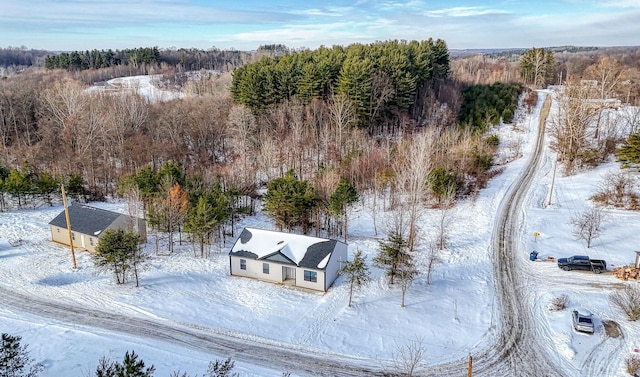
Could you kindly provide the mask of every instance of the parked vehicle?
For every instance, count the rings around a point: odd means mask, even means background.
[[[558,267],[566,271],[577,270],[590,270],[597,274],[601,273],[602,271],[606,271],[607,268],[605,260],[591,259],[587,256],[577,255],[567,258],[559,258],[557,261]]]
[[[593,314],[587,310],[583,309],[577,309],[572,312],[572,319],[574,330],[581,332],[589,333],[594,334]]]

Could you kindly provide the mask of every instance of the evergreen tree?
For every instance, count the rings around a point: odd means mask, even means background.
[[[151,166],[147,165],[140,169],[133,179],[137,185],[143,198],[145,205],[149,203],[152,198],[159,193],[160,177],[154,170]]]
[[[217,360],[214,362],[210,362],[208,368],[207,374],[204,376],[209,377],[237,377],[240,375],[237,373],[233,373],[234,363],[231,359],[232,358],[228,358],[224,361]]]
[[[349,289],[349,308],[352,304],[352,299],[354,288],[356,289],[360,287],[370,279],[369,272],[366,262],[366,257],[363,256],[361,251],[357,249],[352,261],[346,261],[344,266],[341,270],[341,274],[346,275],[350,286]]]
[[[127,232],[121,229],[114,230],[110,228],[103,233],[96,247],[96,252],[93,256],[94,263],[98,270],[105,270],[114,273],[117,283],[124,284],[131,269],[135,273],[137,279],[137,270],[144,261],[144,257],[139,251],[139,236],[131,232]]]
[[[345,60],[341,70],[337,90],[338,94],[345,94],[353,103],[358,121],[358,125],[367,127],[369,118],[368,116],[371,102],[371,94],[373,71],[373,64],[370,59],[361,57],[356,55],[352,55]]]
[[[615,153],[618,162],[620,162],[622,168],[636,168],[640,167],[640,132],[637,132],[630,135],[624,144],[617,149]]]
[[[269,182],[267,186],[268,190],[264,197],[265,201],[265,210],[269,216],[273,218],[280,229],[285,228],[289,230],[296,226],[302,226],[304,234],[306,233],[310,224],[310,216],[317,201],[316,192],[312,185],[307,181],[298,179],[297,176],[293,170],[289,170],[284,177],[276,178]]]
[[[12,336],[6,333],[2,333],[2,346],[0,350],[0,377],[36,377],[43,369],[43,365],[40,363],[33,364],[34,360],[29,357],[29,353],[26,345],[21,345],[21,336]]]
[[[373,260],[375,266],[386,270],[386,274],[389,278],[389,283],[394,285],[394,279],[398,274],[401,263],[403,263],[408,259],[404,257],[408,252],[408,242],[404,235],[398,232],[392,232],[387,238],[386,240],[380,241],[378,253]]]
[[[377,267],[385,269],[390,280],[390,284],[394,284],[394,278],[399,283],[402,294],[402,301],[401,306],[405,307],[405,295],[410,285],[418,274],[414,259],[413,253],[409,250],[408,243],[404,235],[398,232],[393,232],[388,236],[387,240],[381,241],[378,254],[374,259],[374,263]]]
[[[52,206],[52,195],[59,190],[60,186],[60,180],[54,177],[47,172],[42,172],[37,176],[35,184],[37,192],[45,202]]]
[[[4,181],[4,188],[7,193],[13,197],[18,199],[18,208],[22,208],[25,203],[27,196],[32,192],[32,188],[27,176],[21,171],[17,169],[12,169],[7,176]]]
[[[68,195],[76,200],[82,201],[86,201],[86,196],[88,192],[84,186],[84,181],[81,175],[76,173],[71,173],[68,177],[65,186],[66,191]]]
[[[458,188],[458,184],[455,178],[455,174],[449,171],[443,167],[439,167],[434,169],[429,173],[428,178],[429,185],[431,190],[436,197],[439,203],[444,198],[451,194],[451,193],[455,193]]]
[[[189,232],[197,242],[200,248],[200,256],[205,257],[205,246],[211,244],[211,238],[216,228],[223,224],[229,215],[229,204],[227,198],[221,189],[219,184],[212,190],[208,190],[198,198],[197,204],[189,210],[188,218],[185,224],[185,231]]]
[[[153,373],[156,369],[153,365],[149,367],[145,367],[145,363],[142,359],[138,359],[138,355],[133,351],[127,351],[125,355],[122,363],[111,361],[104,357],[100,359],[99,363],[94,376],[97,377],[153,377]]]
[[[184,172],[184,168],[182,164],[173,160],[169,160],[163,164],[158,173],[157,178],[158,183],[160,183],[164,177],[169,177],[173,183],[177,183],[183,187],[186,185],[186,176]],[[156,188],[157,190],[157,183]]]

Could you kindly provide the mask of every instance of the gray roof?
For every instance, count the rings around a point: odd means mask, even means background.
[[[229,254],[233,256],[259,260],[268,260],[284,264],[296,265],[295,261],[291,260],[286,254],[282,253],[282,249],[276,250],[271,249],[271,244],[274,236],[264,240],[260,239],[261,243],[264,243],[264,248],[269,248],[271,252],[261,257],[254,252],[243,249],[243,245],[247,244],[255,235],[252,233],[250,228],[245,228],[239,236]],[[299,267],[309,268],[319,270],[327,269],[325,264],[325,268],[319,269],[318,266],[325,258],[335,250],[336,244],[341,241],[329,239],[314,243],[308,246],[306,250],[299,250],[304,252],[304,255],[297,265]],[[266,232],[276,235],[284,233],[260,230],[261,236]],[[286,243],[283,243],[283,248],[286,247]],[[306,236],[295,235],[298,237],[304,237]],[[312,239],[315,237],[308,237]]]
[[[334,240],[330,240],[322,242],[310,246],[307,250],[307,252],[304,257],[299,264],[300,267],[317,268],[318,264],[328,255],[332,253],[338,241]]]
[[[77,203],[68,207],[71,225],[71,229],[76,232],[97,237],[121,216],[127,216],[122,214]],[[67,229],[66,219],[64,210],[48,224],[62,228]]]

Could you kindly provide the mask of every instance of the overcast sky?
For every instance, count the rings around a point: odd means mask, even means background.
[[[444,39],[450,49],[480,48],[545,47],[564,45],[593,46],[609,46],[640,45],[640,0],[534,0],[530,1],[444,0],[375,1],[371,0],[228,0],[224,1],[210,0],[0,0],[0,47],[25,46],[29,48],[55,50],[119,49],[137,47],[186,47],[252,50],[263,44],[280,43],[292,48],[345,45],[357,42],[368,43],[378,40],[424,40],[430,37]]]

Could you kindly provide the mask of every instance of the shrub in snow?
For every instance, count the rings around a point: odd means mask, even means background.
[[[550,303],[549,306],[549,310],[552,311],[561,311],[565,309],[566,309],[569,299],[567,295],[563,294],[561,295],[553,298]]]
[[[635,210],[640,208],[640,198],[638,179],[627,172],[612,172],[607,174],[599,184],[599,188],[593,195],[591,199],[603,205]]]
[[[627,284],[623,289],[613,292],[609,297],[611,304],[624,312],[630,321],[636,321],[640,316],[640,286],[636,283]]]
[[[640,356],[633,354],[632,354],[625,360],[626,368],[627,373],[628,373],[633,376],[635,376],[638,374],[636,373],[640,371]]]

